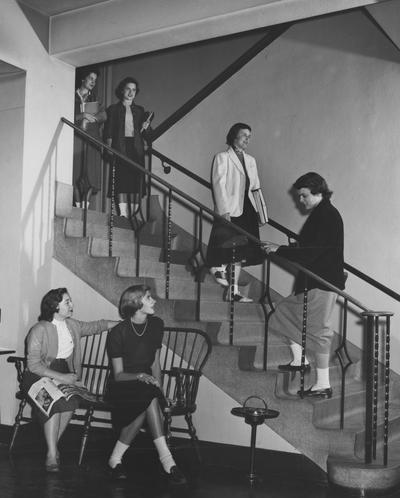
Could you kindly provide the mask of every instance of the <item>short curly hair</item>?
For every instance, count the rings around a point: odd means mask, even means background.
[[[323,198],[330,199],[333,192],[329,189],[326,180],[322,176],[317,173],[313,172],[308,172],[297,179],[293,185],[294,189],[298,190],[302,188],[308,188],[313,195],[321,193]]]
[[[123,100],[123,92],[127,84],[132,83],[136,84],[136,96],[139,92],[139,84],[137,80],[134,78],[129,76],[120,81],[115,90],[115,94],[117,98],[121,101]]]
[[[250,126],[244,123],[235,123],[230,129],[226,137],[226,144],[232,147],[237,136],[239,131],[242,129],[246,129],[250,131],[251,132],[252,130]]]
[[[137,311],[141,309],[143,305],[142,300],[146,292],[150,290],[150,287],[143,285],[135,285],[129,287],[122,293],[119,304],[119,312],[120,316],[124,319],[133,317]]]
[[[37,320],[41,321],[42,320],[51,322],[54,318],[54,314],[58,311],[59,305],[62,301],[65,294],[69,294],[67,288],[58,288],[49,290],[42,299],[40,309],[40,315]]]

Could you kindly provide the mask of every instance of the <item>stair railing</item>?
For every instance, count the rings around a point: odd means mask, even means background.
[[[382,329],[385,340],[383,347],[385,356],[384,371],[384,389],[385,393],[384,408],[383,449],[383,463],[387,466],[389,419],[390,356],[390,319],[393,314],[389,312],[371,310],[350,295],[332,285],[303,266],[271,253],[267,258],[267,287],[269,287],[270,271],[270,261],[304,273],[309,278],[314,279],[333,291],[344,300],[347,314],[347,304],[351,303],[361,310],[360,315],[364,324],[364,335],[366,346],[366,363],[365,370],[367,394],[366,399],[365,462],[370,463],[377,459],[378,431],[378,407],[380,336]],[[149,184],[165,195],[168,200],[167,219],[166,269],[167,273],[165,294],[168,300],[170,292],[170,266],[171,260],[172,204],[174,200],[185,203],[195,215],[196,224],[195,235],[196,244],[191,259],[198,280],[197,313],[197,318],[200,318],[201,274],[204,268],[203,221],[216,220],[253,242],[262,246],[262,242],[244,230],[228,221],[184,192],[170,184],[147,169],[129,159],[119,152],[89,135],[64,118],[62,122],[73,128],[86,139],[100,147],[103,153],[111,155],[114,163],[115,158],[121,159],[129,166],[145,175]],[[307,326],[307,290],[304,294],[302,348],[302,367],[300,383],[300,397],[304,392],[305,350]],[[268,328],[266,324],[266,334],[264,342],[265,351],[267,351],[268,337]],[[230,332],[230,342],[233,342],[232,328]],[[231,315],[231,325],[235,322]],[[199,254],[203,261],[199,262]],[[112,240],[110,242],[112,255]],[[342,400],[345,397],[342,391]],[[266,323],[268,323],[269,312]]]
[[[389,377],[390,337],[390,322],[391,312],[373,312],[357,301],[344,294],[338,289],[332,289],[343,298],[343,311],[341,328],[340,343],[335,351],[341,371],[340,429],[344,430],[345,411],[346,377],[349,368],[353,363],[347,347],[347,322],[349,301],[360,308],[365,324],[365,336],[366,348],[371,350],[367,353],[366,368],[366,381],[368,393],[366,403],[366,431],[365,458],[367,463],[371,463],[372,459],[376,460],[378,393],[377,388],[378,384],[379,360],[379,323],[381,319],[386,319],[386,327],[384,347],[385,354],[384,403],[385,409],[383,439],[383,458],[385,465],[387,464],[388,440]],[[270,268],[272,257],[268,257],[262,273],[266,277],[264,297],[260,300],[266,318],[265,323],[263,366],[267,370],[268,344],[268,327],[269,319],[274,311],[274,305],[271,298],[270,289]],[[210,183],[153,148],[149,148],[148,152],[159,159],[165,173],[169,174],[172,167],[208,189],[213,188]],[[344,266],[346,270],[394,299],[400,302],[400,295],[391,289],[362,272],[346,262]],[[307,323],[307,302],[308,294],[307,289],[304,293],[302,338],[302,359],[300,375],[300,397],[304,394],[305,355]],[[299,238],[297,234],[270,218],[268,224],[283,233],[287,236],[289,245]],[[293,269],[299,271],[305,270],[301,266],[290,263]],[[326,285],[318,276],[317,280]],[[265,307],[267,301],[269,308]],[[286,267],[289,262],[285,261]]]

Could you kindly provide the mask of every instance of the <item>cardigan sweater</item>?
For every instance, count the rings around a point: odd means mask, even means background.
[[[343,222],[340,214],[328,199],[322,199],[320,203],[312,210],[300,232],[297,246],[279,246],[276,254],[300,264],[330,283],[342,290],[345,286],[343,249],[344,241],[344,235]],[[331,290],[317,281],[307,277],[304,273],[300,272],[296,279],[295,288],[295,294],[303,292],[305,288],[309,290],[315,288],[326,290]]]
[[[27,361],[27,370],[40,376],[44,376],[45,370],[50,367],[52,361],[56,359],[58,351],[58,335],[56,327],[50,322],[42,320],[33,326],[29,332],[26,339]],[[74,346],[72,355],[66,359],[71,373],[75,373],[80,380],[82,371],[81,362],[81,346],[80,341],[83,336],[94,335],[108,329],[108,320],[103,320],[88,322],[79,321],[71,318],[65,320],[73,340]]]

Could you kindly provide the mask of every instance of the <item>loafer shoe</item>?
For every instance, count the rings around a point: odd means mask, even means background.
[[[332,396],[333,392],[331,387],[323,389],[319,389],[313,390],[313,386],[308,389],[304,390],[303,397],[319,398],[323,398],[330,399]],[[298,395],[302,395],[300,391],[298,391]]]
[[[234,302],[243,303],[252,303],[253,301],[252,299],[243,295],[239,293],[235,293],[237,294],[234,294],[233,299]],[[224,299],[226,302],[230,302],[230,294],[229,290],[227,290],[224,295]]]
[[[213,274],[214,277],[218,284],[219,284],[224,287],[228,287],[229,285],[229,281],[228,283],[226,272],[224,271],[215,271]]]
[[[121,464],[117,464],[116,467],[112,468],[110,468],[110,474],[112,479],[115,480],[122,480],[127,479],[127,475],[125,470],[122,464],[120,463]]]
[[[282,364],[277,366],[280,371],[293,372],[301,371],[301,365],[293,365],[290,363],[286,364]],[[305,364],[304,367],[304,371],[305,373],[310,371],[311,367],[310,364]]]
[[[166,474],[169,484],[174,485],[186,485],[187,483],[186,477],[184,475],[179,468],[175,465],[170,469],[170,473],[166,473]]]

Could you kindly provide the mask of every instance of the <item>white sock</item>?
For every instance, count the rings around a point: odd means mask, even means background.
[[[75,203],[76,207],[81,208],[81,202],[77,202]]]
[[[210,271],[212,274],[216,274],[214,273],[218,271],[222,272],[225,272],[226,268],[226,266],[222,266],[218,267],[212,267],[211,266]]]
[[[119,203],[120,215],[126,217],[128,217],[128,203]]]
[[[162,436],[154,440],[154,443],[158,453],[160,461],[164,469],[168,473],[170,473],[171,468],[176,465],[176,464],[168,447],[165,436]]]
[[[292,342],[290,344],[290,348],[293,356],[293,360],[290,364],[294,366],[301,366],[302,348],[299,344]],[[305,357],[305,365],[309,364],[307,357]]]
[[[115,445],[111,455],[109,459],[108,463],[111,468],[115,468],[116,466],[122,462],[122,457],[129,447],[130,446],[118,440]]]
[[[314,385],[312,390],[323,389],[329,388],[330,386],[329,373],[329,368],[316,368],[316,376],[317,374],[316,384]]]
[[[233,290],[235,295],[240,293],[239,290],[239,286],[236,284],[233,285]]]

